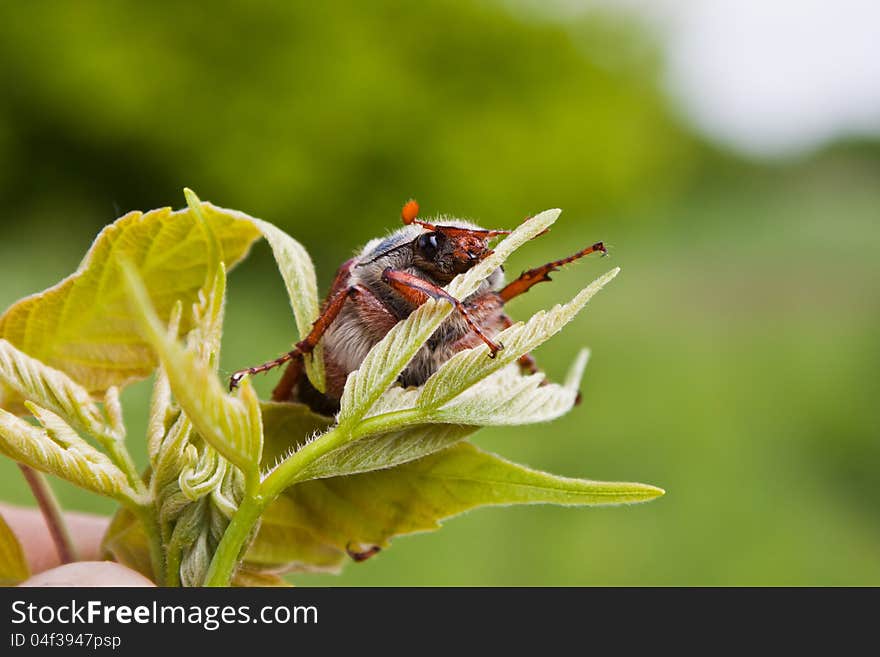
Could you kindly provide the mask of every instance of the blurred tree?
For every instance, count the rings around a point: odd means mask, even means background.
[[[627,49],[641,37],[617,23],[595,17],[576,29],[521,21],[497,4],[431,0],[421,3],[384,0],[376,2],[213,4],[102,2],[4,4],[0,9],[0,72],[6,89],[0,100],[0,190],[5,222],[77,223],[90,233],[122,211],[181,204],[180,188],[189,184],[204,198],[275,221],[308,243],[319,260],[339,257],[336,245],[322,247],[328,236],[341,236],[347,249],[395,222],[398,205],[411,195],[420,198],[426,211],[476,216],[488,223],[508,225],[550,205],[565,207],[570,217],[584,217],[675,190],[693,160],[693,145],[669,118],[643,58],[611,71],[584,56],[598,47]]]

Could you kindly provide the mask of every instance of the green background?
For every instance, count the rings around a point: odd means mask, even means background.
[[[415,196],[426,214],[449,213],[501,229],[549,206],[565,210],[552,232],[519,251],[508,266],[515,273],[604,239],[613,257],[583,261],[509,306],[518,319],[570,296],[613,264],[624,271],[571,326],[535,354],[551,377],[559,378],[581,344],[593,348],[579,408],[553,424],[481,431],[474,442],[516,461],[565,475],[654,483],[668,495],[646,505],[598,509],[539,507],[479,510],[448,521],[440,532],[397,539],[388,551],[339,575],[296,576],[296,583],[328,585],[651,585],[880,584],[880,503],[877,393],[880,389],[880,267],[880,150],[877,143],[842,142],[796,159],[757,164],[712,146],[693,133],[660,90],[660,50],[638,26],[597,14],[566,24],[537,20],[488,2],[382,2],[365,3],[251,3],[241,7],[157,2],[3,3],[0,15],[0,309],[71,274],[99,228],[128,210],[183,205],[182,188],[189,185],[204,199],[272,221],[299,239],[314,256],[322,289],[359,244],[398,225],[400,205]],[[287,300],[267,247],[262,243],[231,277],[223,373],[286,352],[296,333]],[[124,392],[133,452],[142,460],[148,381]],[[29,504],[29,494],[15,466],[0,463],[0,499]],[[60,495],[68,508],[110,512],[112,504],[59,483]],[[276,377],[268,374],[257,385],[267,395]]]

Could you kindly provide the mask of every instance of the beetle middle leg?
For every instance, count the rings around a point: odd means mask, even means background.
[[[293,389],[300,383],[300,379],[304,371],[304,363],[303,356],[301,353],[291,359],[289,364],[273,391],[271,397],[273,401],[285,401],[290,399]]]

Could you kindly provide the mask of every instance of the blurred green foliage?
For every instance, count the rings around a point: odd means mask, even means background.
[[[534,211],[560,206],[565,212],[552,232],[518,253],[510,269],[534,266],[602,238],[612,245],[612,259],[582,262],[510,306],[517,318],[571,296],[584,282],[618,263],[624,271],[575,324],[536,355],[551,376],[560,377],[579,345],[593,347],[581,406],[553,425],[481,431],[476,443],[533,466],[575,476],[646,481],[667,488],[667,497],[640,507],[584,510],[536,508],[482,510],[451,521],[439,533],[398,540],[388,553],[348,567],[342,576],[297,576],[304,584],[880,584],[880,527],[877,489],[880,304],[877,260],[880,154],[875,144],[847,144],[796,162],[757,166],[703,145],[676,120],[657,84],[658,53],[636,27],[597,14],[572,25],[530,21],[493,2],[371,2],[207,4],[156,2],[4,3],[0,8],[0,307],[69,275],[101,226],[128,210],[183,205],[182,188],[189,185],[204,199],[273,221],[303,242],[313,255],[325,290],[337,265],[366,240],[396,226],[401,202],[416,196],[426,212],[471,217],[490,227],[510,227]],[[227,372],[285,352],[295,333],[284,290],[264,244],[232,275],[223,367]],[[134,451],[141,456],[149,382],[124,393]],[[30,497],[14,466],[0,463],[0,498],[27,504]],[[106,502],[59,485],[69,507],[109,512]],[[275,379],[271,374],[257,383],[265,394]]]

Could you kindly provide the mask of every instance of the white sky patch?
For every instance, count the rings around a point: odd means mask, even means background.
[[[840,137],[880,134],[880,0],[551,0],[509,0],[511,4],[561,20],[583,14],[599,6],[628,11],[650,22],[658,30],[666,53],[666,85],[683,114],[707,136],[742,151],[757,156],[785,156],[808,150]]]

